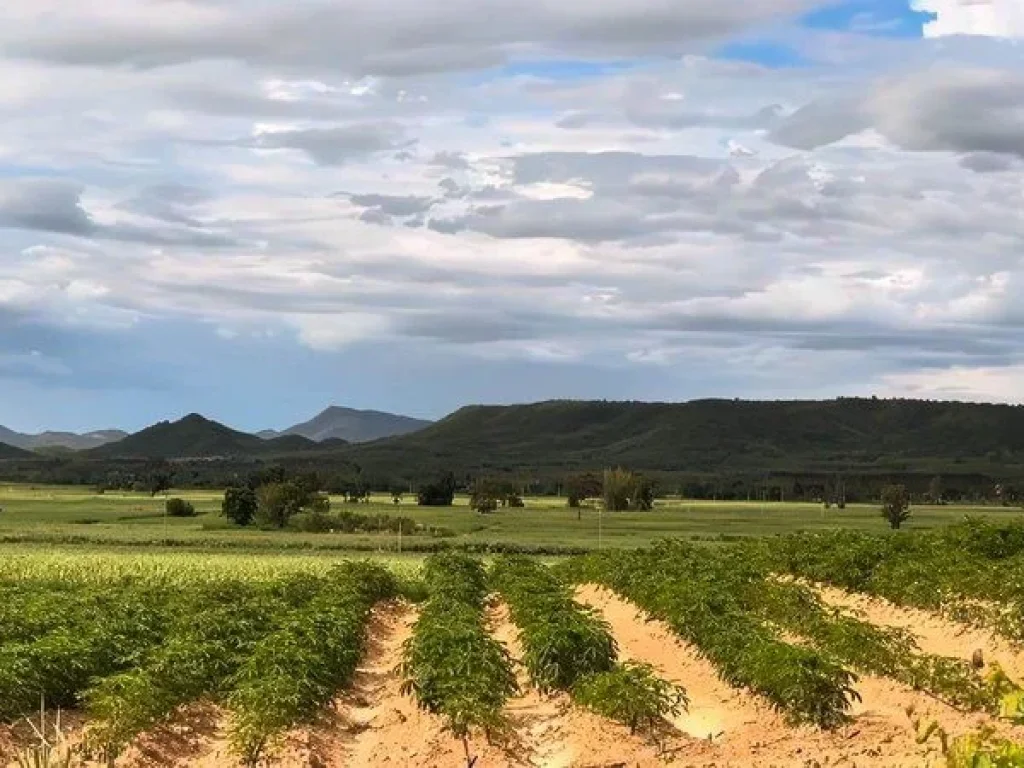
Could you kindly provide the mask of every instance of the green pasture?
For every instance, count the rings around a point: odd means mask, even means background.
[[[422,508],[409,496],[397,507],[385,496],[375,497],[371,503],[355,506],[361,513],[382,512],[410,517],[421,523],[451,529],[457,536],[443,540],[452,543],[497,543],[536,546],[564,546],[594,548],[638,547],[666,537],[713,540],[721,536],[762,536],[806,530],[845,528],[883,532],[887,527],[876,506],[852,505],[843,510],[822,508],[819,504],[660,500],[651,512],[604,513],[594,506],[580,511],[568,509],[561,498],[528,498],[524,509],[501,509],[491,515],[474,514],[463,497],[452,508]],[[162,546],[185,549],[212,549],[326,553],[349,549],[394,552],[400,546],[395,534],[310,534],[229,527],[219,514],[222,493],[209,491],[173,491],[153,498],[143,494],[109,492],[101,495],[85,488],[0,485],[0,543],[12,544],[122,546]],[[950,524],[970,515],[1005,521],[1019,518],[1024,512],[1018,508],[947,506],[917,506],[906,529],[917,530]],[[163,513],[166,497],[181,497],[193,503],[201,515],[194,518],[170,518]],[[435,540],[425,536],[405,537],[402,546]],[[340,509],[345,502],[334,497],[331,508]]]

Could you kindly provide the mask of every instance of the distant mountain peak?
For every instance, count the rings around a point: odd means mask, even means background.
[[[385,438],[409,434],[431,425],[430,421],[374,410],[361,410],[331,404],[311,420],[291,427],[281,432],[267,431],[259,433],[261,437],[277,437],[287,435],[299,435],[318,442],[333,440],[343,440],[350,443],[363,443]]]

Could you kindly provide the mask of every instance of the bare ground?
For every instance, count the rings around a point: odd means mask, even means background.
[[[532,687],[525,667],[519,665],[516,671],[522,694],[509,702],[508,712],[518,735],[517,748],[522,759],[529,765],[547,768],[568,768],[572,766],[659,766],[664,764],[679,745],[688,741],[681,733],[670,738],[660,746],[638,734],[632,734],[628,728],[574,705],[566,693],[560,691],[545,696]],[[523,652],[518,630],[511,621],[506,605],[498,604],[489,612],[495,638],[505,645],[514,659],[522,660]]]
[[[891,680],[863,676],[855,687],[863,699],[852,707],[853,723],[829,733],[809,726],[792,727],[759,696],[733,689],[719,678],[713,666],[677,637],[664,623],[648,619],[637,607],[606,590],[589,586],[579,589],[578,598],[600,610],[610,622],[624,658],[651,662],[665,678],[684,685],[691,700],[690,712],[676,724],[694,735],[712,736],[677,754],[683,764],[697,766],[814,766],[829,765],[921,768],[937,762],[937,744],[918,744],[907,708],[926,723],[934,719],[953,735],[973,730],[991,718],[961,712]],[[1024,737],[1020,729],[999,729],[1016,738]]]

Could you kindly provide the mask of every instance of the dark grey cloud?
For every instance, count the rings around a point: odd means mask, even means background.
[[[809,150],[838,141],[850,135],[866,129],[871,125],[870,118],[865,114],[863,106],[858,100],[851,98],[826,98],[803,106],[774,125],[767,134],[769,139],[778,144],[798,149]]]
[[[0,181],[0,228],[21,229],[80,236],[88,236],[96,233],[97,227],[81,203],[83,186],[75,182],[56,179],[20,179]]]
[[[227,0],[219,3],[190,6],[187,13],[139,2],[133,13],[123,6],[104,16],[68,13],[58,17],[42,16],[13,26],[7,34],[0,33],[0,45],[11,55],[71,65],[156,67],[203,60],[237,60],[269,67],[331,68],[349,72],[399,75],[491,66],[503,62],[512,52],[542,55],[546,50],[603,57],[685,52],[709,40],[733,33],[759,22],[799,12],[817,4],[817,0],[722,0],[713,4],[690,2],[666,3],[661,0],[607,0],[598,6],[586,0],[567,0],[556,5],[540,0],[494,0],[484,12],[473,0],[458,0],[443,4],[401,0],[356,0],[342,5],[302,3],[282,5]]]
[[[1010,70],[982,70],[937,67],[908,76],[882,81],[863,94],[852,98],[819,100],[802,107],[769,132],[769,138],[780,144],[806,150],[826,145],[872,127],[900,148],[915,151],[941,151],[1006,154],[1024,158],[1024,74]]]
[[[377,194],[352,194],[348,196],[352,203],[358,206],[373,210],[388,216],[412,216],[425,213],[431,208],[435,201],[433,198],[421,196],[408,196]]]
[[[260,134],[255,141],[255,146],[262,148],[293,149],[302,151],[318,164],[328,166],[341,165],[351,160],[384,151],[395,150],[415,144],[415,139],[406,139],[403,128],[397,124],[388,122],[371,122],[336,126],[328,128],[314,128],[268,132]]]
[[[1013,170],[1017,165],[1013,158],[1009,156],[987,152],[973,152],[961,158],[960,162],[962,166],[978,173],[993,173]]]

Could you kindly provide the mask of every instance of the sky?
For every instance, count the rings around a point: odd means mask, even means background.
[[[1018,0],[534,0],[185,0],[5,0],[0,6],[0,424],[22,431],[140,427],[196,411],[243,429],[279,428],[304,420],[330,403],[438,418],[465,404],[587,398],[678,401],[704,397],[779,399],[865,395],[1022,402],[1024,392],[1024,6]]]

